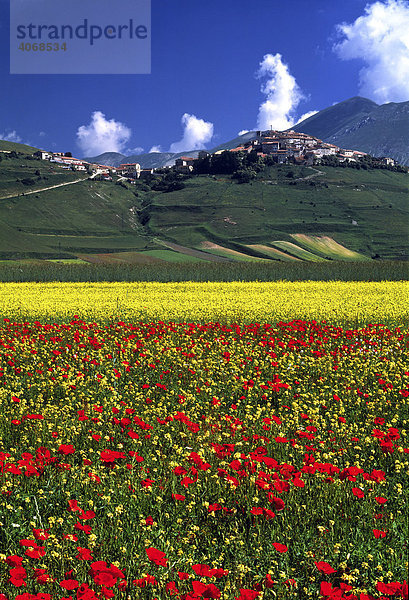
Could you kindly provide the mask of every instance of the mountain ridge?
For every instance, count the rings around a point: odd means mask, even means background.
[[[393,158],[403,165],[409,165],[409,101],[397,103],[393,102],[380,105],[369,99],[356,96],[323,109],[292,127],[296,131],[305,133],[317,137],[325,142],[334,144],[342,148],[366,152],[374,156],[387,156]],[[125,162],[138,162],[142,168],[157,168],[172,165],[179,156],[190,156],[197,157],[199,150],[186,151],[177,153],[167,152],[156,152],[128,155],[117,152],[106,152],[94,157],[85,157],[84,160],[116,167]],[[226,149],[231,149],[256,137],[256,131],[250,131],[209,149],[210,153]],[[19,150],[23,152],[37,150],[34,147],[0,140],[0,150]]]
[[[387,156],[393,158],[403,165],[409,165],[409,101],[397,103],[390,103],[379,105],[372,101],[361,97],[355,97],[336,104],[321,111],[294,126],[294,130],[312,135],[325,141],[347,149],[364,151],[373,156]]]
[[[380,105],[369,99],[356,96],[326,108],[290,128],[296,131],[306,133],[317,137],[325,142],[332,143],[342,148],[366,152],[374,156],[387,156],[393,158],[403,165],[409,165],[409,102],[391,103]],[[107,153],[94,157],[89,157],[85,160],[99,162],[108,155],[112,157],[112,162],[106,162],[112,166],[118,166],[122,162],[139,162],[142,168],[157,168],[174,164],[175,159],[183,155],[197,156],[198,150],[178,153],[165,152],[159,153],[147,153],[128,156],[118,153]],[[218,151],[231,149],[256,137],[256,131],[252,130],[218,145],[207,151],[211,153]]]

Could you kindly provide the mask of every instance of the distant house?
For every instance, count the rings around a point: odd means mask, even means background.
[[[193,157],[189,157],[183,156],[175,160],[175,170],[180,173],[183,173],[188,174],[192,172],[194,163],[197,159]]]
[[[346,154],[345,152],[341,152],[337,154],[337,157],[340,162],[356,162],[356,158],[352,157],[354,156],[350,154]]]
[[[97,168],[97,172],[102,175],[107,175],[108,177],[112,168],[113,167],[106,165],[98,165]]]
[[[41,151],[41,160],[50,160],[52,157],[53,156],[52,153],[44,151]]]
[[[317,157],[319,157],[333,155],[340,151],[339,147],[336,146],[331,144],[327,144],[323,143],[322,145],[317,148],[311,149],[310,152],[311,152]]]
[[[355,151],[353,152],[354,156],[354,157],[359,158],[364,158],[362,157],[367,156],[367,153],[359,151]]]
[[[244,152],[249,153],[252,149],[252,147],[250,146],[239,146],[229,150],[232,152],[236,153],[239,152]]]
[[[396,162],[393,158],[387,157],[382,157],[379,159],[382,164],[389,166],[395,166]]]
[[[124,163],[126,164],[121,164],[117,170],[118,171],[124,176],[130,178],[136,179],[139,178],[141,170],[140,164],[136,163]]]

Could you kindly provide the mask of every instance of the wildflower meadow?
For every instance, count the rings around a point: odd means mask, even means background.
[[[409,388],[407,284],[403,282],[353,283],[278,283],[250,284],[0,284],[2,301],[0,331],[0,600],[134,600],[266,599],[380,600],[408,598],[407,571],[408,561],[407,477],[409,472],[408,416]]]

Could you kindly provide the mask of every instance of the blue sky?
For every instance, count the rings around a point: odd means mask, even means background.
[[[403,0],[272,0],[208,0],[200,3],[193,0],[152,0],[152,19],[151,23],[152,57],[151,74],[136,75],[9,75],[9,1],[0,0],[0,137],[24,142],[50,150],[72,151],[74,155],[82,156],[110,150],[127,153],[159,147],[163,150],[186,150],[205,146],[209,148],[234,137],[242,130],[253,129],[272,120],[276,128],[294,123],[304,114],[321,109],[356,95],[362,95],[379,102],[409,100],[409,77],[407,59],[409,48],[409,3]],[[132,60],[132,56],[124,55],[123,60]],[[116,2],[110,2],[114,13]]]

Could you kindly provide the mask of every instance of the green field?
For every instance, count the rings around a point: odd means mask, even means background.
[[[89,282],[142,281],[173,282],[196,281],[200,282],[219,281],[324,281],[400,281],[409,279],[409,263],[405,261],[369,261],[353,263],[337,261],[313,262],[295,261],[291,263],[286,262],[266,260],[247,262],[240,261],[224,263],[200,261],[192,257],[188,258],[193,264],[187,264],[186,259],[180,260],[183,255],[167,250],[144,252],[145,262],[136,263],[127,258],[137,253],[126,253],[126,259],[120,260],[115,258],[119,254],[89,255],[86,261],[73,259],[51,260],[14,260],[0,261],[0,282],[56,281]],[[179,257],[179,262],[175,262],[175,257]]]
[[[359,170],[347,168],[320,167],[314,168],[286,165],[266,167],[252,182],[240,185],[228,176],[196,176],[186,180],[184,189],[171,192],[155,191],[142,182],[122,186],[112,182],[98,182],[22,153],[15,156],[2,154],[0,167],[0,259],[79,259],[102,263],[110,253],[110,261],[147,263],[148,258],[167,261],[221,261],[240,262],[265,260],[286,263],[334,260],[407,260],[409,256],[409,214],[408,197],[409,175],[385,170]],[[83,181],[43,191],[39,189],[77,180],[81,176]],[[132,259],[123,253],[133,253]]]

